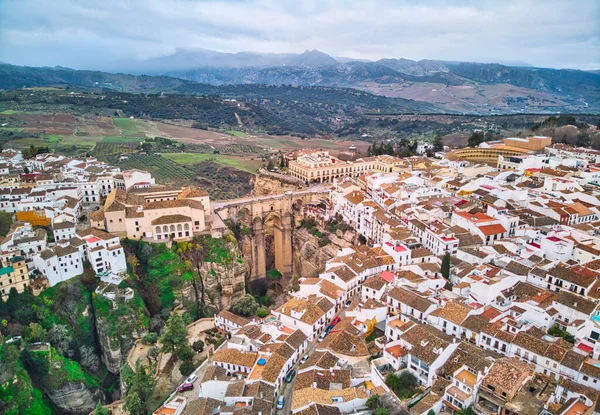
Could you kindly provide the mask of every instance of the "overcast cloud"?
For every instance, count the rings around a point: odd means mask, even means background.
[[[318,49],[334,56],[373,59],[387,57],[417,59],[437,59],[485,62],[520,61],[543,67],[591,69],[600,69],[600,2],[596,0],[528,0],[456,1],[362,0],[293,0],[204,1],[176,0],[0,0],[0,61],[24,65],[61,65],[76,68],[101,68],[122,60],[143,59],[172,54],[178,48],[201,48],[227,52],[251,51],[262,52],[302,52],[307,49]]]

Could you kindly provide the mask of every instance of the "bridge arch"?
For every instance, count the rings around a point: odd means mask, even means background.
[[[329,191],[302,191],[289,194],[271,195],[249,199],[243,199],[218,202],[213,205],[215,212],[224,220],[231,217],[234,221],[243,220],[252,225],[252,239],[250,279],[266,279],[266,245],[265,241],[266,231],[266,223],[272,224],[274,241],[275,267],[284,277],[291,277],[293,273],[293,246],[292,241],[294,225],[300,222],[304,206],[318,200],[322,197],[328,195]]]

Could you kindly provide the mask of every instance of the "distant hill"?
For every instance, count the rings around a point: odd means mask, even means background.
[[[224,53],[206,50],[181,50],[171,55],[144,61],[122,62],[113,66],[112,70],[132,73],[171,76],[191,81],[215,85],[256,83],[274,85],[328,86],[358,88],[380,95],[426,102],[454,111],[480,113],[547,112],[579,112],[600,111],[600,74],[596,71],[562,70],[532,67],[523,62],[512,62],[512,66],[493,63],[450,62],[435,60],[383,59],[376,61],[357,60],[350,58],[334,58],[318,50],[306,51],[300,54]]]
[[[136,76],[121,74],[115,74],[97,71],[77,70],[60,67],[28,67],[5,64],[0,64],[0,89],[16,89],[24,87],[39,87],[53,85],[66,85],[90,88],[105,88],[118,91],[131,92],[159,92],[176,88],[189,83],[183,80],[165,76]]]

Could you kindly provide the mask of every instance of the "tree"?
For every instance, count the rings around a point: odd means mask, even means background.
[[[0,211],[0,236],[6,236],[9,231],[11,226],[13,222],[12,217],[12,215],[4,211]]]
[[[407,388],[414,388],[418,386],[418,381],[416,377],[411,373],[407,371],[402,371],[398,377],[400,382],[401,386]]]
[[[429,415],[436,415],[435,411],[432,409],[426,414]]]
[[[378,407],[375,412],[375,415],[389,415],[389,410],[387,408],[383,407]]]
[[[255,299],[250,295],[248,294],[243,297],[236,300],[231,303],[230,311],[238,315],[247,317],[251,316],[255,314],[259,306]]]
[[[164,353],[171,353],[177,357],[184,353],[186,349],[189,349],[187,338],[187,328],[180,314],[176,312],[173,312],[165,324],[164,331],[160,339],[161,347],[161,351]]]
[[[444,148],[444,146],[442,138],[439,133],[436,133],[436,134],[433,141],[433,150],[436,151],[442,151]]]
[[[0,373],[11,374],[13,373],[17,366],[17,361],[20,355],[19,349],[14,345],[5,343],[5,344],[1,346],[0,353]]]
[[[480,131],[478,131],[472,133],[468,140],[468,146],[471,147],[478,147],[481,143],[485,141],[484,138],[484,133]]]
[[[197,352],[202,352],[204,349],[205,345],[203,341],[201,340],[197,340],[192,344],[192,348]]]
[[[24,174],[29,174],[30,172],[30,170],[26,165],[23,170]]]
[[[197,305],[199,311],[203,309],[205,305],[205,288],[204,279],[202,274],[202,270],[208,251],[207,245],[196,241],[197,242],[186,242],[178,244],[178,251],[187,261],[188,268],[195,268],[196,273],[192,272],[192,285],[194,289]]]
[[[274,163],[271,157],[270,156],[268,162],[267,166],[267,170],[270,171],[274,169]]]
[[[443,258],[441,266],[441,273],[444,278],[448,280],[450,279],[450,274],[451,260],[450,253],[446,253]]]
[[[584,148],[590,147],[591,143],[591,139],[589,134],[586,132],[584,132],[583,131],[578,133],[577,137],[576,146],[579,147],[586,147]]]
[[[366,402],[366,406],[370,409],[374,409],[378,407],[380,403],[380,398],[378,394],[373,394],[368,398]]]
[[[47,332],[40,324],[32,322],[27,327],[25,330],[25,339],[30,342],[42,342],[46,340],[47,336]]]
[[[144,152],[149,153],[151,152],[153,147],[151,143],[148,143],[146,142],[142,144],[141,147]]]
[[[128,380],[128,389],[125,398],[125,409],[132,415],[147,415],[149,412],[148,403],[153,394],[156,386],[156,380],[152,376],[152,367],[143,365],[137,362],[135,372]]]
[[[95,409],[94,414],[95,415],[111,415],[111,413],[109,409],[104,407],[99,400],[98,403]]]
[[[188,376],[192,373],[195,368],[194,363],[190,360],[184,360],[179,367],[180,374],[187,377]]]

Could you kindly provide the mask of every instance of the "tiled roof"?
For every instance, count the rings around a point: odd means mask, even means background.
[[[246,326],[250,321],[250,320],[244,317],[235,314],[231,312],[226,310],[221,310],[223,311],[219,312],[218,317],[222,317],[223,319],[228,320],[242,327]]]
[[[242,366],[251,368],[256,361],[257,357],[257,353],[253,352],[243,352],[236,349],[221,349],[216,351],[213,357],[213,361],[226,363],[235,364]]]
[[[311,325],[315,323],[325,314],[323,310],[307,299],[293,298],[288,301],[278,308],[275,311],[293,318],[293,314],[302,313],[298,320]]]
[[[416,324],[401,335],[401,339],[411,345],[410,354],[430,365],[438,359],[443,351],[452,343],[451,337],[446,335],[440,331],[429,325],[424,325]]]
[[[455,324],[461,325],[463,321],[467,318],[467,315],[474,309],[470,307],[457,301],[450,301],[443,308],[438,308],[431,313],[430,316],[438,316]]]
[[[503,358],[497,360],[488,372],[482,382],[483,385],[495,387],[495,394],[499,395],[504,392],[509,396],[513,396],[521,387],[525,379],[533,375],[534,371],[534,366],[524,362],[516,358]]]
[[[167,215],[161,216],[153,220],[152,220],[151,224],[154,225],[172,224],[177,223],[191,222],[193,220],[189,217],[184,215],[179,214],[176,214],[172,215]]]
[[[306,341],[307,337],[302,331],[298,329],[285,340],[285,342],[295,350],[298,350],[301,345]]]
[[[271,383],[275,383],[282,371],[288,359],[284,357],[277,353],[274,353],[268,360],[264,367],[262,374],[262,380]]]
[[[357,357],[362,356],[368,357],[370,354],[365,342],[362,337],[350,334],[346,331],[341,331],[339,332],[333,332],[329,334],[321,344],[317,346],[318,349],[323,350],[329,350],[340,355]]]
[[[404,289],[397,287],[395,287],[389,292],[388,297],[396,300],[423,313],[429,309],[434,303],[426,299],[421,297],[416,294]]]
[[[596,279],[596,273],[592,271],[586,272],[585,269],[579,268],[568,268],[562,265],[558,265],[548,270],[548,274],[552,276],[569,282],[583,287],[589,287]]]
[[[329,351],[318,351],[318,350],[311,353],[307,361],[300,367],[303,368],[314,367],[319,367],[324,369],[328,369],[336,366],[336,365],[339,360],[340,359]]]
[[[386,286],[386,281],[377,275],[370,277],[361,285],[365,287],[373,289],[377,291],[381,290],[382,288]]]

